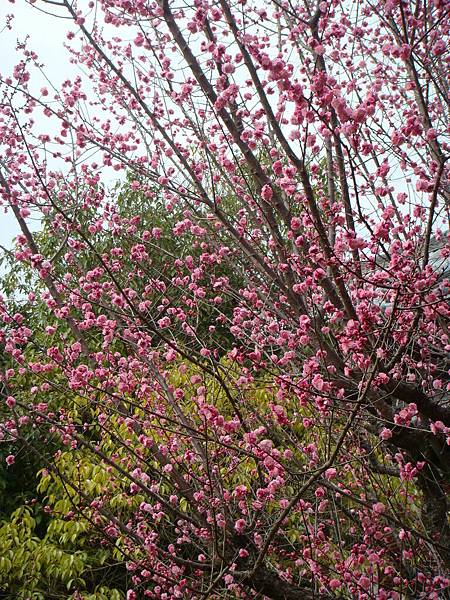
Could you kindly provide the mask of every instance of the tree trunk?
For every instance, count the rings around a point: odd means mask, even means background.
[[[274,572],[264,567],[260,567],[252,577],[244,581],[247,586],[252,588],[254,591],[259,593],[272,600],[325,600],[331,598],[332,595],[316,592],[307,585],[295,585],[283,580]]]

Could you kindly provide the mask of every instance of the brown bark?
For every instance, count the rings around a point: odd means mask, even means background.
[[[315,591],[310,587],[301,584],[295,585],[281,579],[273,572],[261,566],[249,579],[243,581],[256,592],[263,595],[272,600],[324,600],[333,596],[325,593]]]

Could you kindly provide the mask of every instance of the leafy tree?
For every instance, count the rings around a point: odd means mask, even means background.
[[[24,265],[25,306],[16,310],[7,297],[2,302],[4,358],[4,443],[35,450],[49,472],[48,485],[61,486],[63,511],[89,527],[89,539],[101,540],[127,564],[127,598],[351,598],[440,598],[449,593],[450,535],[447,495],[449,482],[448,245],[448,12],[443,2],[343,2],[245,3],[220,0],[209,4],[102,0],[94,3],[37,0],[34,5],[69,17],[71,56],[85,74],[66,80],[60,90],[35,92],[40,63],[25,43],[17,49],[23,56],[11,76],[3,75],[1,194],[22,227],[13,258]],[[106,188],[103,171],[112,168],[127,174],[125,191]],[[38,212],[46,217],[46,231],[32,235],[26,220]],[[41,114],[53,124],[42,133]],[[39,278],[38,295],[28,287]],[[49,438],[57,445],[41,449]]]

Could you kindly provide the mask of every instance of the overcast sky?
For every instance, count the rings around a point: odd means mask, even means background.
[[[15,49],[17,40],[22,41],[29,35],[30,40],[29,47],[36,51],[44,64],[46,72],[51,81],[58,83],[66,78],[73,67],[68,62],[67,54],[62,45],[70,22],[66,20],[53,18],[32,7],[24,0],[15,0],[14,5],[7,0],[0,0],[0,53],[1,59],[0,68],[2,75],[9,74],[17,60]],[[13,239],[18,234],[18,227],[13,216],[9,212],[5,214],[1,207],[0,220],[0,245],[10,247]],[[14,19],[12,23],[12,30],[8,31],[5,26],[6,19],[8,14],[14,14]]]

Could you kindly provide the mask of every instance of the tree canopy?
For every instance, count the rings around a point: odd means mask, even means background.
[[[334,598],[390,600],[448,598],[450,558],[449,490],[450,478],[449,249],[449,113],[450,13],[444,0],[312,1],[196,0],[180,4],[169,0],[35,0],[29,3],[52,19],[67,19],[67,60],[80,68],[58,87],[42,80],[45,69],[31,40],[19,41],[14,71],[0,73],[0,192],[2,205],[14,214],[21,231],[11,252],[5,252],[1,315],[0,493],[9,498],[0,526],[0,581],[7,598],[135,599],[265,598],[275,600]],[[33,218],[41,224],[37,233],[29,225]]]

